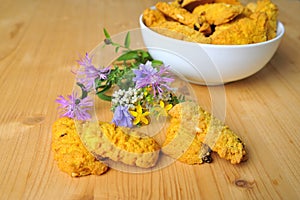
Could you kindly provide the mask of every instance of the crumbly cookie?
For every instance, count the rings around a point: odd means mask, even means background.
[[[181,24],[177,22],[171,21],[166,21],[151,27],[152,29],[159,33],[169,37],[181,40],[193,42],[203,43],[207,44],[211,43],[211,39],[205,36],[204,34],[189,27]]]
[[[104,159],[108,158],[114,161],[121,162],[128,165],[135,166],[143,168],[149,168],[155,166],[159,156],[160,147],[156,141],[152,138],[136,131],[126,128],[122,127],[118,127],[113,124],[106,122],[87,122],[78,125],[80,135],[84,142],[91,152],[100,159]]]
[[[195,24],[201,24],[201,22],[199,22],[199,20],[198,16],[193,14],[189,12],[185,9],[180,7],[178,7],[173,4],[169,4],[165,2],[159,2],[155,5],[157,9],[165,15],[171,18],[176,21],[192,28],[193,28]]]
[[[163,144],[162,151],[165,154],[181,162],[188,164],[201,164],[206,161],[212,159],[208,159],[210,155],[209,149],[205,150],[205,152],[201,152],[201,148],[202,148],[205,135],[204,134],[195,132],[194,128],[196,124],[191,123],[187,124],[188,123],[181,123],[181,121],[173,118],[167,130],[166,138]]]
[[[197,15],[198,16],[204,16],[207,22],[214,25],[220,25],[228,22],[232,20],[243,12],[244,8],[242,5],[235,5],[223,3],[212,3],[214,4],[209,4],[201,5],[197,7],[193,10],[193,14]]]
[[[160,12],[161,11],[151,9],[147,8],[149,9],[145,9],[143,13],[143,22],[144,22],[146,26],[150,27],[152,26],[156,26],[163,22],[167,21],[166,20],[165,16]]]
[[[269,40],[275,38],[277,33],[277,23],[278,11],[278,7],[273,3],[269,0],[261,0],[257,1],[257,8],[256,6],[255,12],[262,12],[266,13],[268,18],[267,27],[267,40]]]
[[[69,118],[64,117],[59,119],[53,124],[52,133],[52,149],[54,153],[54,158],[57,162],[59,168],[73,177],[77,177],[89,175],[100,175],[106,172],[109,169],[106,165],[99,161],[86,149],[77,133],[75,125],[74,120]]]
[[[237,45],[244,44],[249,44],[263,42],[267,40],[267,23],[268,19],[266,14],[262,12],[257,12],[250,15],[250,17],[245,17],[239,18],[229,23],[224,24],[216,27],[214,33],[210,37],[212,40],[212,44],[229,44],[229,45],[233,44]]]
[[[223,123],[204,110],[196,104],[191,102],[185,102],[176,105],[169,113],[172,118],[170,125],[167,131],[166,140],[163,146],[162,150],[164,153],[185,163],[192,164],[200,164],[204,162],[211,150],[217,153],[220,157],[230,161],[233,165],[239,163],[245,159],[246,153],[244,144],[238,136]]]

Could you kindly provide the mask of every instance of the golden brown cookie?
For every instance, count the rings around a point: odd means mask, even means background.
[[[101,159],[105,159],[108,158],[114,161],[119,162],[133,166],[144,168],[149,168],[155,166],[159,156],[160,147],[156,141],[152,138],[144,134],[138,132],[132,129],[127,128],[123,127],[118,127],[113,124],[106,122],[87,122],[78,125],[80,135],[83,141],[89,149],[96,156]]]
[[[278,9],[277,5],[276,5],[269,0],[258,0],[257,2],[257,6],[255,10],[255,12],[262,12],[266,13],[268,18],[267,27],[267,38],[268,40],[272,39],[276,37],[277,29],[277,25]]]
[[[77,133],[74,121],[72,119],[64,117],[59,119],[53,124],[52,133],[52,149],[54,153],[54,158],[57,162],[59,168],[73,177],[77,177],[89,175],[100,175],[104,173],[108,170],[107,166],[99,161],[86,149]]]
[[[214,4],[209,4],[201,5],[195,8],[193,12],[193,14],[197,15],[198,16],[204,16],[207,22],[214,25],[220,25],[228,22],[232,20],[243,12],[244,8],[242,5],[235,5],[223,3],[212,3]]]
[[[250,17],[246,17],[240,18],[229,23],[218,26],[215,28],[215,32],[209,37],[212,39],[212,44],[219,44],[234,45],[249,44],[263,42],[267,40],[267,15],[264,13],[253,13]]]
[[[198,16],[193,14],[189,12],[183,8],[172,5],[174,4],[169,4],[165,2],[160,2],[156,3],[156,8],[165,15],[173,19],[173,20],[181,23],[192,28],[193,28],[195,24],[199,24],[199,21]],[[201,22],[200,23],[201,25]]]
[[[149,9],[145,9],[143,13],[143,21],[145,24],[145,25],[149,27],[158,25],[159,24],[166,21],[165,17],[160,11],[151,9],[147,8]]]
[[[168,129],[165,142],[163,145],[162,151],[166,154],[183,162],[189,164],[200,164],[204,162],[211,150],[217,153],[220,157],[230,161],[233,164],[237,164],[244,160],[246,155],[245,146],[239,138],[229,127],[193,102],[185,102],[176,105],[169,113],[172,117],[170,125]]]
[[[153,30],[159,33],[169,37],[181,40],[193,42],[203,43],[207,44],[211,43],[211,39],[205,36],[204,34],[189,27],[181,24],[177,22],[167,21],[161,23],[151,27]]]
[[[187,123],[181,123],[181,121],[173,118],[167,130],[166,137],[165,141],[162,148],[162,152],[167,155],[181,162],[188,164],[202,164],[210,155],[210,151],[201,152],[201,148],[202,148],[205,135],[201,133],[197,133],[193,128],[193,123],[187,125]]]

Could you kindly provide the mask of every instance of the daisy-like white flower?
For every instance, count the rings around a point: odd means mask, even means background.
[[[129,111],[130,113],[134,118],[133,124],[136,125],[140,123],[140,122],[146,124],[146,125],[149,124],[149,119],[148,121],[147,117],[150,113],[149,111],[143,112],[143,109],[141,105],[137,105],[135,111]]]
[[[92,100],[88,97],[81,99],[79,97],[78,98],[76,93],[71,94],[73,95],[68,95],[67,98],[64,97],[60,95],[55,101],[61,105],[57,108],[59,108],[61,112],[61,117],[67,117],[79,120],[87,120],[91,119],[91,115],[89,113],[93,105],[93,104]]]
[[[130,114],[127,106],[117,106],[115,109],[113,118],[112,122],[118,126],[131,127],[133,126],[132,122],[133,118],[134,117]]]
[[[132,79],[136,84],[136,88],[143,88],[149,86],[151,86],[153,90],[153,95],[156,96],[157,92],[160,96],[163,92],[164,87],[166,89],[171,90],[171,89],[168,84],[174,81],[174,79],[169,77],[169,72],[167,67],[163,65],[159,67],[159,71],[155,68],[152,66],[152,62],[148,61],[147,60],[146,64],[140,64],[139,69],[132,70],[136,76]]]
[[[105,68],[100,69],[95,67],[92,63],[92,57],[94,56],[90,57],[87,52],[85,56],[86,57],[84,57],[77,61],[79,65],[83,67],[83,68],[77,71],[78,78],[78,82],[82,83],[85,87],[86,90],[89,91],[95,88],[95,80],[98,79],[102,80],[106,80],[108,75],[110,72],[110,66]]]

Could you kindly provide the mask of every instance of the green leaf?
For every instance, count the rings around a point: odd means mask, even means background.
[[[102,99],[103,100],[107,101],[111,101],[112,97],[105,94],[105,92],[109,90],[111,88],[111,84],[107,84],[106,87],[105,87],[100,91],[99,91],[96,93],[98,97]]]
[[[124,45],[128,50],[130,46],[130,32],[128,32],[125,38]]]
[[[105,85],[99,85],[95,88],[98,89],[105,88],[107,86]]]
[[[152,60],[152,66],[155,67],[163,65],[163,62],[159,60]]]
[[[103,29],[105,37],[109,39],[111,38],[110,35],[106,29],[105,28]]]
[[[150,54],[146,51],[141,50],[140,52],[143,58],[151,58]]]
[[[101,99],[107,101],[111,101],[112,99],[112,97],[104,94],[105,93],[97,93],[97,96]]]
[[[129,51],[123,54],[119,57],[118,56],[117,61],[125,61],[134,59],[138,59],[139,57],[139,56],[136,51]]]
[[[120,46],[117,46],[115,49],[116,54],[119,50]]]

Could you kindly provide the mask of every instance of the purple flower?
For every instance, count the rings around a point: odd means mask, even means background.
[[[82,66],[87,67],[92,66],[92,62],[93,56],[91,57],[90,58],[87,52],[85,55],[85,57],[81,57],[80,60],[77,61],[78,64]]]
[[[149,61],[147,61],[146,64],[140,64],[139,69],[132,70],[136,76],[133,79],[134,82],[136,82],[136,87],[137,89],[142,88],[148,86],[152,86],[154,95],[155,97],[158,91],[159,96],[163,91],[163,87],[164,88],[171,90],[171,89],[168,84],[169,83],[170,83],[175,80],[174,79],[167,76],[169,75],[168,67],[163,66],[165,65],[160,66],[159,71],[156,68],[152,67],[152,63]]]
[[[60,95],[55,101],[61,105],[58,107],[61,111],[61,117],[67,117],[79,120],[87,120],[91,118],[90,114],[88,112],[91,108],[93,105],[93,103],[89,97],[87,97],[83,99],[81,99],[77,97],[76,93],[71,94],[73,95],[68,95],[67,98],[64,98],[64,97]]]
[[[110,72],[110,67],[108,67],[101,69],[96,68],[92,63],[92,57],[89,57],[88,53],[86,53],[85,57],[77,61],[79,65],[80,65],[84,68],[82,69],[77,71],[78,78],[78,82],[82,83],[85,87],[86,90],[89,91],[92,89],[95,89],[95,80],[98,79],[102,80],[106,80],[108,75]]]
[[[132,123],[133,117],[129,112],[127,106],[120,106],[120,105],[115,108],[113,119],[112,122],[118,126],[131,127],[133,126],[133,121]]]

